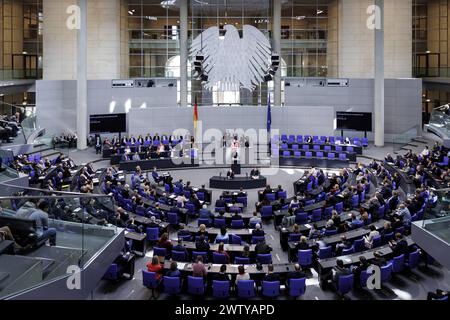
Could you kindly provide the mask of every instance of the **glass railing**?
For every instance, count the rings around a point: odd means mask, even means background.
[[[0,69],[0,80],[8,80],[27,79],[41,79],[42,77],[42,69]]]
[[[422,226],[423,228],[442,240],[450,244],[450,189],[434,190],[433,192],[432,203],[428,217],[430,218],[422,220]]]
[[[431,114],[429,124],[437,128],[448,136],[450,136],[450,109],[445,106],[434,109]]]
[[[1,185],[0,187],[10,195],[0,197],[0,227],[8,226],[12,233],[16,244],[7,236],[5,240],[0,241],[0,299],[19,294],[24,291],[36,288],[49,282],[65,278],[72,274],[75,270],[82,271],[96,256],[121,230],[110,223],[114,212],[114,206],[112,197],[105,195],[79,194],[75,193],[47,191],[29,188],[22,188],[9,185]],[[48,228],[43,228],[36,224],[35,215],[48,216]]]
[[[418,137],[420,131],[420,127],[417,125],[399,134],[397,134],[392,137],[393,151],[397,152],[412,141],[414,139]]]
[[[450,76],[450,68],[446,67],[435,68],[431,67],[427,68],[423,67],[414,67],[413,69],[413,73],[415,77],[436,77],[449,78]]]

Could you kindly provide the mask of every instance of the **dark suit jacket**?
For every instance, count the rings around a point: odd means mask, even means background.
[[[260,243],[255,246],[255,254],[268,254],[273,250],[267,244],[263,243]]]
[[[197,242],[196,245],[196,251],[201,252],[208,252],[210,250],[210,246],[209,243],[205,242]]]
[[[278,274],[270,273],[265,276],[263,280],[266,281],[270,282],[279,281],[280,279]]]
[[[306,278],[306,274],[304,272],[300,271],[292,271],[294,272],[290,272],[287,277],[289,279],[297,279]]]
[[[260,229],[256,229],[252,231],[252,236],[258,236],[258,237],[266,235],[264,234],[266,233],[262,230]]]

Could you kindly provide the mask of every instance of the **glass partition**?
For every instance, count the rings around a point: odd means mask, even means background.
[[[415,126],[402,133],[394,135],[392,139],[393,147],[393,152],[397,152],[412,141],[414,139],[418,137],[420,130],[419,126]]]
[[[0,227],[7,227],[11,230],[14,240],[7,235],[3,241],[0,240],[0,249],[4,252],[0,256],[0,299],[7,297],[60,278],[67,277],[71,270],[77,269],[82,270],[88,265],[92,258],[114,238],[122,230],[110,223],[114,217],[114,205],[112,197],[105,195],[79,194],[75,193],[47,191],[30,188],[22,188],[9,185],[1,185],[9,196],[0,197]],[[47,228],[43,221],[48,221]],[[39,219],[35,216],[44,217]]]
[[[447,105],[437,108],[432,111],[430,119],[429,124],[439,129],[448,136],[450,136],[450,107]]]
[[[422,222],[422,226],[423,228],[442,240],[450,244],[450,189],[442,189],[440,190],[433,190],[432,196],[430,197],[429,204],[430,211],[429,212],[428,219],[424,219]]]

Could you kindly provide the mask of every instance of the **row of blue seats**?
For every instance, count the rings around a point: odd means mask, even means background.
[[[304,135],[292,135],[282,134],[281,136],[275,135],[272,137],[272,141],[278,141],[290,143],[306,143],[311,137],[313,143],[320,143],[324,144],[328,139],[331,144],[340,143],[342,144],[346,139],[340,136],[336,137],[332,136],[322,136],[314,135],[312,136],[308,135],[302,136]],[[353,144],[359,146],[368,147],[368,138],[360,138],[358,137],[350,138],[346,138]]]
[[[298,144],[291,144],[291,148],[288,147],[290,146],[286,143],[282,143],[280,147],[281,150],[291,150],[296,151],[300,150],[300,145]],[[311,146],[313,147],[311,149],[309,144],[303,144],[301,150],[306,151],[312,150],[315,151],[320,151],[322,150],[321,145],[316,144]],[[351,153],[355,152],[354,147],[352,146],[346,146],[345,152]],[[329,152],[333,151],[332,147],[328,145],[327,145],[323,147],[323,151],[328,152]],[[342,146],[339,145],[335,146],[334,151],[338,152],[342,152],[344,151]]]
[[[142,270],[143,281],[143,285],[153,290],[153,296],[155,290],[162,286],[164,293],[170,295],[179,295],[182,291],[182,282],[180,277],[172,277],[164,276],[161,281],[158,281],[155,273],[144,270]],[[246,299],[256,297],[258,293],[258,289],[255,284],[255,280],[239,280],[236,285],[236,293],[237,297]],[[204,279],[200,277],[187,276],[187,293],[198,296],[204,296],[206,293],[207,285]],[[292,297],[299,297],[305,294],[306,290],[306,277],[299,279],[289,279],[286,290],[288,295]],[[229,297],[231,292],[231,285],[230,281],[222,281],[212,280],[212,293],[213,297],[223,299]],[[280,281],[276,281],[270,282],[266,281],[262,281],[261,286],[261,294],[263,297],[274,298],[280,295]]]
[[[288,150],[284,150],[281,155],[284,157],[289,157],[293,156],[298,158],[303,157],[310,159],[314,158],[313,157],[313,152],[306,151],[308,152],[295,151],[293,152]],[[315,152],[315,158],[321,159],[325,159],[333,160],[337,159],[336,154],[337,153],[331,152],[326,153],[326,158],[324,152],[318,151],[319,152]],[[341,153],[339,153],[338,158],[339,160],[346,161],[347,159],[347,154]],[[277,149],[273,149],[275,150],[272,150],[272,156],[279,156],[279,153]]]

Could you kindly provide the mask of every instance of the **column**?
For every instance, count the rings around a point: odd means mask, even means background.
[[[80,28],[77,35],[77,134],[78,138],[77,143],[77,149],[82,150],[87,148],[87,71],[87,0],[78,0],[78,4],[80,8]]]
[[[374,80],[374,111],[375,133],[375,146],[380,147],[384,147],[384,75],[384,0],[375,0],[375,4],[379,9],[381,28],[375,28],[375,41],[374,71],[375,75]]]
[[[187,105],[188,78],[187,73],[188,49],[187,47],[188,29],[188,5],[187,0],[181,0],[180,5],[180,103],[181,107],[186,107]]]
[[[280,61],[281,59],[281,0],[274,0],[273,5],[272,40],[272,51],[280,55]],[[274,106],[281,106],[281,60],[280,62],[280,66],[276,73],[274,77]]]

